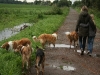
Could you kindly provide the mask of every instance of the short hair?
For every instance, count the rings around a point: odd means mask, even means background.
[[[85,11],[88,12],[88,10],[87,6],[83,5],[85,6],[82,6],[81,11]]]

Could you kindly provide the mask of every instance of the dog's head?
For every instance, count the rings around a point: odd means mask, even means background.
[[[12,47],[12,41],[10,41],[5,43],[0,47],[7,50],[9,50],[10,46]]]
[[[16,49],[15,48],[15,52],[20,52],[18,53],[22,52],[22,50],[24,46],[22,45],[18,45]]]
[[[7,41],[6,43],[5,43],[0,47],[7,50],[9,49],[9,45]]]

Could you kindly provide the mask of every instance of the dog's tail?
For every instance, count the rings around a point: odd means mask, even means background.
[[[32,38],[34,42],[36,42],[40,40],[35,36],[32,37]]]
[[[70,32],[65,32],[66,35],[70,35]]]
[[[58,38],[57,33],[53,33],[52,36],[56,37],[56,40]]]

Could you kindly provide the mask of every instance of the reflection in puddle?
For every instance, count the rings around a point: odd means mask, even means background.
[[[81,50],[77,50],[78,53],[81,53]],[[88,52],[84,51],[85,54]]]
[[[28,26],[32,26],[32,24],[28,23],[24,23],[22,24],[18,25],[20,26],[15,26],[12,28],[6,28],[2,31],[0,33],[0,41],[8,38],[18,33],[19,33],[21,28],[23,29],[23,27]]]
[[[55,47],[61,47],[70,48],[70,45],[62,44],[55,44]],[[54,47],[51,43],[50,47]],[[75,47],[71,45],[71,48],[73,48]]]
[[[75,68],[71,66],[63,66],[63,70],[69,71],[73,71],[77,68]]]
[[[67,65],[69,66],[60,66],[52,65],[48,65],[51,67],[64,70],[67,71],[75,71],[76,69],[77,68]]]

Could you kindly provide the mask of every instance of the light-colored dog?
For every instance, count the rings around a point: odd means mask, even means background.
[[[78,43],[78,33],[74,31],[70,32],[66,32],[66,34],[69,40],[70,44],[70,49],[73,41],[74,43],[74,47],[77,47]],[[77,41],[77,46],[76,44]]]
[[[43,49],[45,45],[46,43],[50,44],[48,45],[53,44],[54,48],[55,47],[55,43],[57,39],[57,34],[55,33],[51,34],[41,34],[38,38],[35,36],[32,37],[34,41],[39,41],[42,45]]]
[[[26,46],[20,45],[16,47],[18,48],[14,51],[19,52],[20,52],[22,56],[22,67],[24,70],[25,63],[26,65],[26,69],[29,69],[30,67],[30,59],[31,61],[30,57],[31,59],[32,49],[31,47],[28,43]]]
[[[44,50],[38,47],[36,47],[37,52],[36,53],[36,63],[35,67],[37,71],[37,75],[41,74],[40,73],[40,69],[42,69],[42,75],[44,75],[44,67],[45,59],[45,55],[43,51]]]

